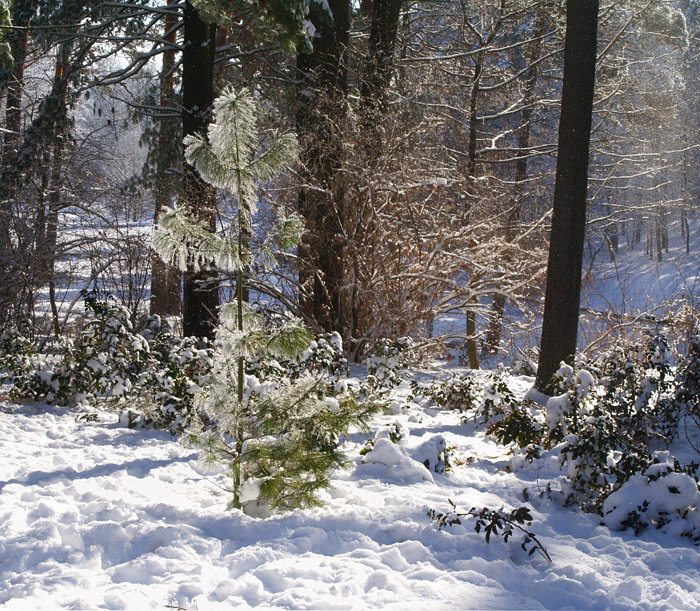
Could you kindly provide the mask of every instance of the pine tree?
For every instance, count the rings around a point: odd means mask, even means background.
[[[207,136],[199,135],[185,138],[186,158],[210,185],[232,192],[237,197],[238,209],[233,226],[223,235],[212,233],[206,224],[182,209],[165,209],[153,243],[162,256],[180,267],[199,270],[213,266],[237,274],[236,302],[222,307],[211,384],[199,395],[197,403],[209,424],[189,431],[188,441],[201,449],[204,462],[225,466],[232,479],[232,507],[241,508],[252,502],[278,507],[293,507],[317,503],[313,491],[328,485],[331,471],[344,460],[338,450],[339,438],[352,424],[360,424],[376,408],[368,405],[360,409],[351,391],[337,390],[330,376],[292,368],[293,373],[277,370],[269,376],[262,373],[272,359],[298,359],[313,339],[310,331],[294,318],[286,316],[280,325],[267,324],[244,303],[245,275],[250,272],[255,253],[251,251],[257,182],[268,180],[293,160],[296,150],[296,139],[290,135],[278,136],[270,148],[258,154],[257,106],[250,91],[227,88],[214,104],[214,121],[209,126]],[[303,224],[298,216],[280,215],[276,241],[283,249],[297,245]],[[274,252],[268,243],[256,254],[265,265],[274,264]]]

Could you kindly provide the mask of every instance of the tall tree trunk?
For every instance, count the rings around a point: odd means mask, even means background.
[[[9,43],[13,61],[12,73],[7,84],[5,127],[6,131],[3,136],[2,159],[3,164],[11,163],[19,145],[21,138],[22,98],[24,89],[24,76],[29,40],[29,27],[35,8],[36,0],[16,0],[12,5],[12,23],[19,28],[11,32],[5,40]]]
[[[588,164],[595,76],[598,0],[567,0],[567,17],[562,98],[559,128],[558,154],[542,333],[536,385],[539,390],[545,392],[551,391],[553,378],[562,360],[572,363],[576,351],[586,213]]]
[[[477,143],[478,103],[480,79],[483,71],[483,54],[480,52],[475,55],[474,62],[474,67],[470,91],[469,114],[469,127],[466,174],[468,181],[472,182],[475,177],[477,160],[476,155]],[[472,369],[480,369],[476,334],[476,315],[474,309],[466,309],[466,349],[468,365]],[[471,207],[471,197],[467,206]]]
[[[184,40],[182,86],[183,98],[183,136],[203,132],[209,122],[214,98],[214,68],[216,25],[204,23],[191,3],[187,0],[184,7]],[[218,283],[215,273],[205,270],[196,272],[191,267],[184,274],[183,331],[186,336],[214,338],[219,304]],[[183,204],[193,212],[197,218],[206,222],[212,230],[216,230],[216,203],[214,190],[201,178],[193,166],[185,162],[181,196]]]
[[[159,120],[157,172],[154,193],[155,204],[154,224],[157,224],[162,209],[170,203],[171,197],[177,188],[179,157],[177,147],[178,119],[170,115],[175,112],[174,80],[176,35],[178,20],[177,5],[171,4],[168,8],[172,11],[166,14],[164,21],[164,40],[167,46],[162,55],[162,66],[160,78],[160,105],[162,115]],[[150,313],[161,315],[179,315],[181,307],[181,294],[182,273],[172,265],[167,265],[154,250],[151,256],[152,265]]]
[[[4,134],[2,152],[3,163],[11,163],[12,159],[17,152],[21,137],[22,99],[24,87],[24,74],[28,41],[28,29],[18,33],[16,44],[12,45],[13,49],[14,65],[12,76],[7,85],[5,120],[5,129],[7,130]]]
[[[386,108],[386,93],[392,73],[400,13],[403,0],[374,0],[372,10],[368,48],[368,54],[361,87],[362,106],[366,109],[375,109],[382,114]]]
[[[22,118],[22,101],[24,86],[24,76],[29,36],[28,29],[18,29],[9,33],[5,40],[9,45],[14,62],[9,80],[5,84],[6,92],[5,131],[0,142],[0,165],[4,168],[14,163],[21,138]],[[15,257],[12,234],[14,188],[4,179],[0,189],[0,271],[2,275],[2,296],[0,296],[0,320],[6,320],[19,300],[20,286],[20,271]],[[35,0],[16,0],[12,5],[12,24],[24,28],[29,25],[34,11]]]
[[[350,319],[344,287],[344,225],[346,190],[343,176],[339,174],[344,152],[343,141],[347,112],[347,83],[346,50],[349,44],[350,0],[330,0],[329,4],[334,19],[330,24],[326,16],[319,14],[320,6],[312,3],[310,17],[316,29],[312,53],[299,53],[297,60],[299,82],[297,89],[296,119],[299,144],[302,180],[298,205],[307,227],[299,252],[301,261],[300,280],[302,287],[302,307],[308,318],[320,328],[330,331],[337,330],[346,337]]]
[[[660,211],[661,238],[662,248],[667,255],[669,251],[669,242],[668,219],[668,214],[665,206]]]
[[[52,314],[52,328],[56,337],[60,337],[60,324],[55,293],[55,264],[58,235],[58,216],[60,209],[60,196],[62,188],[61,163],[63,145],[58,139],[54,146],[51,170],[51,186],[48,197],[48,210],[46,216],[46,224],[43,254],[41,262],[45,279],[49,286],[49,295]]]

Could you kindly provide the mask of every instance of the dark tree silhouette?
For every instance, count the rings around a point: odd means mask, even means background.
[[[540,390],[546,392],[551,388],[552,379],[561,361],[571,362],[576,352],[585,225],[589,151],[595,74],[598,4],[598,0],[568,0],[563,83],[558,145],[557,166],[542,334],[536,386]]]
[[[175,99],[176,38],[178,23],[178,6],[172,1],[168,7],[172,11],[165,14],[163,38],[167,46],[162,55],[162,64],[160,80],[160,97],[161,115],[158,119],[157,157],[156,162],[157,171],[154,180],[154,198],[155,202],[154,223],[157,223],[162,209],[170,203],[172,192],[178,188],[177,173],[180,161],[178,141],[179,131],[179,122],[177,117],[172,116]],[[177,268],[164,262],[157,253],[153,252],[152,259],[150,314],[162,315],[179,315],[181,306],[180,301],[182,274]]]
[[[184,8],[184,37],[182,85],[183,105],[183,136],[192,135],[203,132],[210,119],[211,110],[214,99],[214,65],[216,25],[206,24],[188,0]],[[218,284],[212,272],[187,270],[184,274],[183,325],[184,335],[213,338],[216,325],[217,310],[219,305]],[[185,163],[182,197],[184,203],[200,219],[208,222],[212,230],[216,229],[216,206],[214,192],[191,165]]]
[[[345,189],[338,175],[344,153],[343,138],[347,112],[347,68],[346,55],[349,42],[351,3],[347,0],[329,0],[333,19],[313,4],[309,16],[316,29],[312,52],[300,52],[297,58],[298,74],[296,120],[300,152],[302,186],[299,193],[299,211],[305,219],[307,229],[300,248],[301,269],[300,278],[304,291],[301,301],[306,315],[317,327],[329,331],[345,329],[347,315],[343,297],[343,260],[344,242],[342,231],[346,210]]]

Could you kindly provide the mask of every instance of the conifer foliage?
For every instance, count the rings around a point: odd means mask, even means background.
[[[236,274],[237,287],[236,303],[223,306],[220,316],[211,382],[196,400],[206,419],[186,435],[190,444],[201,449],[203,462],[222,467],[231,477],[232,507],[263,514],[271,507],[286,508],[318,504],[314,491],[328,486],[331,472],[344,462],[338,446],[351,425],[362,425],[376,408],[367,400],[361,406],[352,391],[329,371],[317,368],[312,358],[308,366],[280,366],[277,360],[298,362],[312,343],[312,333],[297,319],[287,316],[272,322],[253,312],[244,301],[244,282],[255,258],[251,246],[257,182],[271,179],[295,158],[296,141],[292,135],[278,136],[269,149],[258,153],[257,106],[251,92],[227,88],[214,104],[215,120],[209,127],[207,137],[201,135],[185,138],[186,158],[211,185],[234,193],[239,207],[232,227],[220,236],[183,210],[169,209],[163,214],[154,243],[164,258],[181,267],[216,268]],[[302,223],[294,216],[280,215],[277,243],[284,247],[296,246]],[[274,263],[274,253],[268,244],[256,254],[263,265]],[[341,355],[342,347],[334,344],[333,349]]]

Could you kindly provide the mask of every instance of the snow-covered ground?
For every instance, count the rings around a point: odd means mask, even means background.
[[[664,252],[660,261],[645,254],[645,245],[641,244],[631,247],[622,239],[615,260],[611,260],[604,248],[599,253],[589,274],[584,280],[582,289],[582,306],[596,311],[624,315],[647,311],[664,317],[666,308],[676,300],[686,300],[697,305],[700,298],[700,219],[695,218],[690,221],[689,253],[686,253],[686,242],[681,233],[679,220],[672,222],[669,231],[669,252]]]
[[[352,465],[334,477],[334,489],[323,495],[325,506],[258,519],[225,508],[229,496],[217,486],[220,476],[202,471],[195,453],[182,447],[176,438],[164,432],[131,430],[117,424],[115,414],[101,414],[95,423],[76,418],[80,412],[56,407],[0,402],[0,606],[11,609],[99,608],[128,609],[172,608],[201,609],[263,607],[335,609],[394,608],[406,609],[543,608],[700,609],[700,552],[690,541],[650,530],[637,538],[630,532],[611,532],[593,515],[567,509],[537,494],[556,472],[506,471],[508,452],[459,420],[458,414],[418,406],[375,420],[376,431],[396,422],[411,433],[396,446],[377,444],[378,450],[363,459],[358,453],[368,435],[358,433],[344,443]],[[440,531],[426,515],[427,509],[447,510],[449,498],[461,509],[484,506],[513,508],[523,504],[523,488],[529,489],[534,519],[531,528],[552,555],[551,565],[538,555],[528,558],[517,539],[506,544],[500,538],[487,543],[470,522]],[[431,473],[420,463],[439,435],[453,448],[451,473]],[[532,380],[519,378],[519,390],[524,392]],[[424,382],[433,372],[415,374]]]

